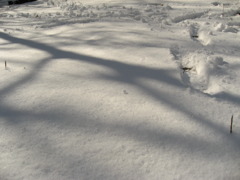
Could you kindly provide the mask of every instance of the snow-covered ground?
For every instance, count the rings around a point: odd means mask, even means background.
[[[13,6],[0,7],[0,180],[107,180],[134,180],[240,180],[240,25],[240,0],[203,1],[199,0],[50,0],[39,0],[36,2]],[[230,121],[233,114],[233,133],[230,135]]]

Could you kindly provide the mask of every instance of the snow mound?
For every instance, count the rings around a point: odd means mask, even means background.
[[[238,29],[233,26],[236,25],[232,23],[234,22],[231,22],[227,24],[223,23],[217,23],[214,28],[215,31],[224,32],[238,33]]]
[[[208,53],[204,52],[194,52],[188,54],[184,56],[182,61],[182,65],[181,65],[183,70],[182,77],[183,81],[193,88],[201,91],[205,93],[212,94],[219,93],[222,89],[222,80],[227,73],[227,67],[228,63],[224,61],[222,57],[209,55]]]
[[[223,23],[217,23],[214,28],[215,31],[220,31],[220,32],[224,30],[226,27],[227,26]]]
[[[196,12],[190,13],[183,15],[178,16],[172,19],[172,22],[177,23],[178,23],[185,20],[190,19],[195,19],[199,18],[205,14],[207,12],[203,11],[205,12]]]

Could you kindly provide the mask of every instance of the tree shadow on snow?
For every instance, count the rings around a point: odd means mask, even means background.
[[[113,76],[103,74],[99,77],[106,80],[119,82],[129,84],[141,90],[150,97],[155,99],[160,102],[163,102],[174,111],[180,112],[190,117],[195,122],[221,136],[225,136],[233,146],[240,147],[240,143],[235,144],[239,139],[235,136],[230,137],[226,136],[227,132],[222,125],[221,126],[207,118],[202,113],[190,111],[187,103],[186,105],[182,102],[178,102],[171,93],[162,91],[153,87],[150,87],[137,80],[140,78],[144,78],[164,83],[173,88],[180,89],[186,88],[178,79],[173,76],[174,70],[147,67],[119,62],[112,60],[89,56],[55,48],[46,44],[41,43],[16,37],[0,32],[0,38],[10,42],[15,43],[46,52],[50,55],[48,58],[43,59],[33,67],[29,73],[21,78],[0,89],[0,98],[3,98],[9,95],[25,84],[37,78],[39,72],[47,66],[47,64],[58,59],[66,58],[75,61],[79,61],[104,67],[114,71],[115,72]],[[109,123],[95,120],[83,115],[79,126],[74,126],[71,128],[78,128],[80,127],[89,129],[98,127],[101,131],[118,132],[117,135],[130,138],[142,143],[150,143],[157,148],[161,148],[163,144],[170,146],[173,148],[180,149],[189,152],[199,153],[199,146],[204,147],[204,151],[211,152],[210,156],[214,154],[212,152],[218,150],[222,156],[225,152],[218,149],[220,147],[196,137],[191,136],[187,137],[178,134],[170,133],[163,130],[155,130],[147,127],[139,129],[134,124]],[[0,102],[0,116],[9,120],[13,125],[19,123],[19,120],[26,121],[26,119],[39,118],[37,119],[45,120],[54,119],[61,124],[67,126],[67,122],[63,122],[64,117],[71,117],[72,121],[76,118],[61,109],[51,110],[45,113],[36,113],[26,110],[17,110]],[[234,97],[226,97],[234,102],[239,102],[239,97],[237,101]],[[102,168],[98,171],[104,171],[108,172],[109,167]],[[55,148],[49,147],[48,151],[55,151]],[[47,146],[52,146],[52,144],[47,144]],[[190,99],[189,101],[194,101],[194,99]],[[83,163],[87,164],[87,160]]]
[[[105,67],[115,71],[116,72],[114,76],[108,76],[102,75],[102,78],[113,81],[119,81],[125,83],[130,84],[137,87],[145,92],[150,96],[153,97],[161,102],[162,101],[166,103],[171,108],[180,112],[183,112],[193,117],[193,120],[198,120],[205,125],[205,126],[214,130],[221,134],[225,131],[224,129],[213,122],[192,112],[180,102],[176,102],[175,99],[170,98],[171,95],[159,91],[151,87],[149,87],[137,81],[138,78],[145,78],[158,81],[163,82],[170,85],[174,88],[179,88],[181,89],[186,87],[178,80],[172,74],[174,70],[155,68],[144,67],[144,66],[128,64],[121,62],[84,55],[64,50],[61,50],[51,46],[41,43],[15,37],[0,32],[0,38],[15,43],[24,45],[34,49],[41,50],[50,54],[50,57],[43,59],[33,67],[31,72],[17,81],[12,83],[5,87],[0,90],[0,97],[5,96],[23,85],[30,80],[33,80],[38,74],[49,62],[54,61],[58,59],[66,58],[71,60],[85,62],[87,63]],[[234,102],[240,102],[234,97],[228,95],[229,99]],[[227,96],[225,94],[224,98]]]

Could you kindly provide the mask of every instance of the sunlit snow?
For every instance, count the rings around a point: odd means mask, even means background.
[[[198,0],[39,0],[31,3],[10,6],[4,5],[0,9],[0,180],[134,180],[240,180],[240,175],[240,33],[240,0],[202,1]],[[233,115],[233,133],[230,133],[230,123]]]

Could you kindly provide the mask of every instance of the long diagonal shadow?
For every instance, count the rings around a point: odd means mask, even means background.
[[[106,59],[89,56],[75,53],[70,51],[60,50],[56,48],[45,44],[11,36],[7,34],[0,32],[0,38],[2,38],[13,43],[20,44],[46,52],[51,56],[42,60],[34,66],[32,72],[31,72],[19,81],[11,84],[3,89],[0,90],[0,97],[4,94],[8,93],[19,85],[20,85],[27,81],[28,79],[36,77],[38,71],[39,71],[43,68],[50,62],[57,59],[68,58],[66,59],[85,62],[92,64],[106,67],[115,70],[121,77],[124,81],[130,83],[134,83],[134,80],[137,78],[143,77],[160,81],[165,82],[172,85],[176,87],[183,87],[183,85],[175,78],[171,76],[172,72],[170,70],[166,69],[154,68],[150,68],[142,66],[133,65]]]
[[[130,84],[137,87],[145,92],[151,97],[164,102],[171,108],[188,115],[193,117],[193,120],[197,121],[205,126],[222,135],[225,134],[225,130],[222,127],[206,118],[201,116],[201,117],[195,112],[189,111],[187,107],[183,104],[179,105],[173,100],[168,99],[169,95],[160,92],[153,88],[147,86],[138,82],[137,79],[142,77],[159,81],[166,83],[176,88],[184,88],[180,81],[172,76],[171,70],[155,68],[151,68],[142,66],[133,65],[106,59],[83,55],[68,51],[58,49],[45,44],[15,37],[0,32],[0,38],[2,38],[13,43],[17,43],[46,52],[50,55],[50,57],[42,60],[37,64],[36,64],[31,72],[21,79],[7,86],[0,90],[0,97],[9,93],[28,81],[30,78],[32,79],[37,76],[37,72],[43,68],[50,62],[57,59],[62,58],[66,58],[70,60],[86,62],[92,64],[106,67],[111,69],[115,71],[118,76],[112,79],[123,81],[122,82]],[[233,137],[228,140],[233,143],[236,142],[237,137]],[[237,146],[240,146],[238,143]]]

